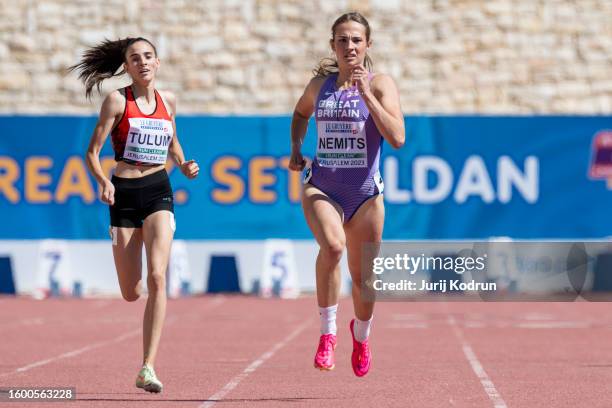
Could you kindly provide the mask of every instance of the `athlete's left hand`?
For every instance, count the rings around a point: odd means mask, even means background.
[[[193,160],[189,160],[182,163],[180,167],[181,172],[188,178],[191,179],[195,178],[199,173],[199,167],[197,163]]]
[[[365,95],[371,93],[370,86],[370,81],[368,76],[368,72],[363,65],[360,64],[353,69],[352,74],[352,85],[356,86],[360,94],[361,95]]]

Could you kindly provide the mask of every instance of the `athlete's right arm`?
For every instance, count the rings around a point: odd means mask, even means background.
[[[291,127],[291,157],[289,163],[289,169],[295,171],[302,171],[306,163],[302,155],[301,150],[303,142],[307,129],[310,116],[313,114],[315,101],[326,78],[316,77],[311,79],[304,92],[298,101],[294,110]]]
[[[114,124],[119,121],[124,109],[125,100],[119,91],[112,91],[105,99],[101,108],[99,118],[90,141],[86,156],[86,163],[92,175],[94,176],[101,187],[101,198],[103,202],[112,205],[114,204],[114,187],[109,179],[107,178],[102,169],[99,158],[100,152]]]

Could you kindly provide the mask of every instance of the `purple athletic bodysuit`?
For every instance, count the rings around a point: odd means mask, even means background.
[[[316,154],[311,167],[306,171],[304,183],[309,183],[321,190],[342,207],[344,214],[344,223],[348,222],[363,203],[372,196],[383,193],[383,182],[379,170],[381,147],[383,139],[356,87],[339,91],[336,86],[337,74],[331,74],[322,86],[316,101],[315,114],[317,129],[317,145]]]

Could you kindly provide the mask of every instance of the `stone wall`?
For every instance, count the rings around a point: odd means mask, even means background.
[[[66,74],[66,67],[77,62],[83,51],[103,39],[139,35],[149,38],[157,45],[162,63],[156,86],[178,93],[180,113],[249,114],[290,113],[318,60],[330,55],[328,42],[331,24],[343,11],[358,10],[366,15],[372,27],[372,54],[376,70],[391,74],[400,88],[402,107],[405,113],[501,113],[516,114],[545,113],[612,113],[612,0],[308,0],[108,0],[104,1],[72,0],[0,0],[0,113],[50,113],[85,114],[97,111],[102,97],[96,94],[91,102],[85,99],[83,87],[73,74]],[[103,87],[104,92],[128,83],[129,77],[108,80]]]

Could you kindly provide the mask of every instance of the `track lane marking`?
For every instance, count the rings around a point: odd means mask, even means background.
[[[46,359],[40,360],[18,368],[10,372],[0,373],[0,378],[6,377],[10,375],[26,372],[32,369],[46,365],[66,358],[70,358],[98,348],[113,344],[118,343],[129,338],[142,333],[142,327],[136,328],[111,339],[86,345],[80,348],[63,353]],[[214,299],[204,307],[204,310],[210,310],[220,305],[225,302],[226,298],[219,297]],[[165,327],[172,324],[177,321],[178,317],[171,317],[166,319],[164,326]]]
[[[461,344],[463,352],[473,371],[479,379],[481,384],[483,387],[486,394],[493,403],[493,408],[507,408],[506,404],[490,378],[487,374],[472,348],[465,338],[462,332],[459,328],[455,318],[449,314],[447,320],[448,323],[452,328],[455,335]]]
[[[256,371],[263,363],[272,357],[277,352],[285,346],[296,337],[313,322],[307,321],[299,326],[287,336],[285,338],[278,342],[270,349],[256,359],[240,373],[234,377],[218,391],[206,399],[198,408],[210,408],[220,401],[230,392],[234,389],[246,378],[252,373]]]
[[[59,360],[76,356],[86,352],[92,350],[111,344],[117,343],[141,333],[142,328],[138,328],[125,333],[112,339],[87,345],[78,349],[66,352],[56,356],[34,362],[30,364],[20,367],[10,372],[0,374],[0,377],[5,377],[14,374],[26,372],[32,369],[46,365]]]

